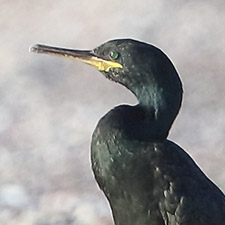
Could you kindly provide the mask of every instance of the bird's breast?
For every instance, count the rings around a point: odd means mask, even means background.
[[[113,211],[114,219],[118,218],[128,224],[146,224],[150,217],[159,217],[160,219],[158,206],[160,195],[162,195],[164,183],[162,175],[160,172],[160,165],[158,165],[158,161],[160,161],[161,154],[157,143],[145,143],[125,137],[122,131],[113,127],[104,133],[101,127],[97,126],[93,135],[91,147],[91,152],[92,166],[96,180],[108,199]],[[122,214],[121,209],[122,208],[126,209]],[[143,217],[147,221],[142,221]],[[149,202],[145,200],[149,198]]]
[[[102,189],[111,189],[107,191],[112,194],[114,187],[121,187],[127,190],[131,189],[131,191],[140,190],[140,184],[142,184],[142,188],[147,190],[151,189],[154,179],[159,179],[158,168],[159,166],[154,164],[158,161],[160,161],[161,153],[157,143],[148,139],[148,133],[150,133],[150,126],[145,124],[146,118],[146,114],[142,109],[129,106],[119,106],[107,113],[99,122],[92,136],[91,151],[92,166],[97,181]],[[138,181],[143,178],[142,182]]]

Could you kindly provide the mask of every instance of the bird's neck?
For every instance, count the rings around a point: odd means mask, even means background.
[[[145,109],[146,110],[154,111],[154,116],[156,120],[160,115],[158,115],[162,113],[162,109],[164,108],[166,104],[162,91],[158,88],[154,87],[155,88],[144,86],[134,91],[135,96],[136,96],[139,102],[139,105]]]
[[[156,133],[157,133],[159,137],[167,137],[168,134],[172,124],[176,117],[179,111],[181,103],[181,96],[179,95],[174,95],[170,93],[166,93],[164,90],[157,87],[145,87],[145,86],[135,91],[135,94],[139,102],[138,108],[139,107],[146,111],[151,117],[151,121],[154,125],[154,129]],[[152,117],[153,114],[153,119]]]

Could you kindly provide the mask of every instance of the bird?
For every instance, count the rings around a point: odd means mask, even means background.
[[[95,178],[100,188],[104,193],[110,205],[115,225],[225,225],[225,195],[203,172],[187,152],[174,142],[168,139],[169,131],[181,107],[183,92],[183,85],[176,69],[169,57],[159,48],[151,44],[128,38],[110,40],[91,50],[79,50],[55,47],[41,44],[35,45],[29,49],[33,52],[67,57],[81,61],[95,67],[108,79],[124,86],[136,97],[138,103],[134,105],[123,104],[115,107],[103,116],[98,123],[92,136],[91,147],[91,162]]]

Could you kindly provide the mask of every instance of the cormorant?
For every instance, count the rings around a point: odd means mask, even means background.
[[[91,146],[91,154],[92,166],[96,180],[106,196],[110,204],[115,224],[120,225],[225,225],[225,197],[221,190],[206,176],[187,153],[180,147],[167,139],[170,128],[180,108],[182,99],[182,84],[177,72],[169,58],[159,49],[149,44],[130,39],[118,39],[109,41],[90,51],[85,51],[60,48],[43,45],[35,45],[30,51],[69,57],[85,62],[97,68],[105,77],[126,87],[135,95],[139,103],[135,106],[127,105],[121,105],[114,108],[101,118],[93,134]]]

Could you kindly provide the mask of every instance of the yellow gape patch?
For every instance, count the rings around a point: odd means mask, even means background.
[[[97,68],[100,71],[104,71],[108,72],[110,69],[111,68],[122,68],[123,66],[117,62],[112,61],[108,61],[97,57],[92,56],[94,57],[90,57],[90,59],[85,59],[77,57],[77,59],[75,56],[75,60],[76,59],[83,62],[93,66]]]

